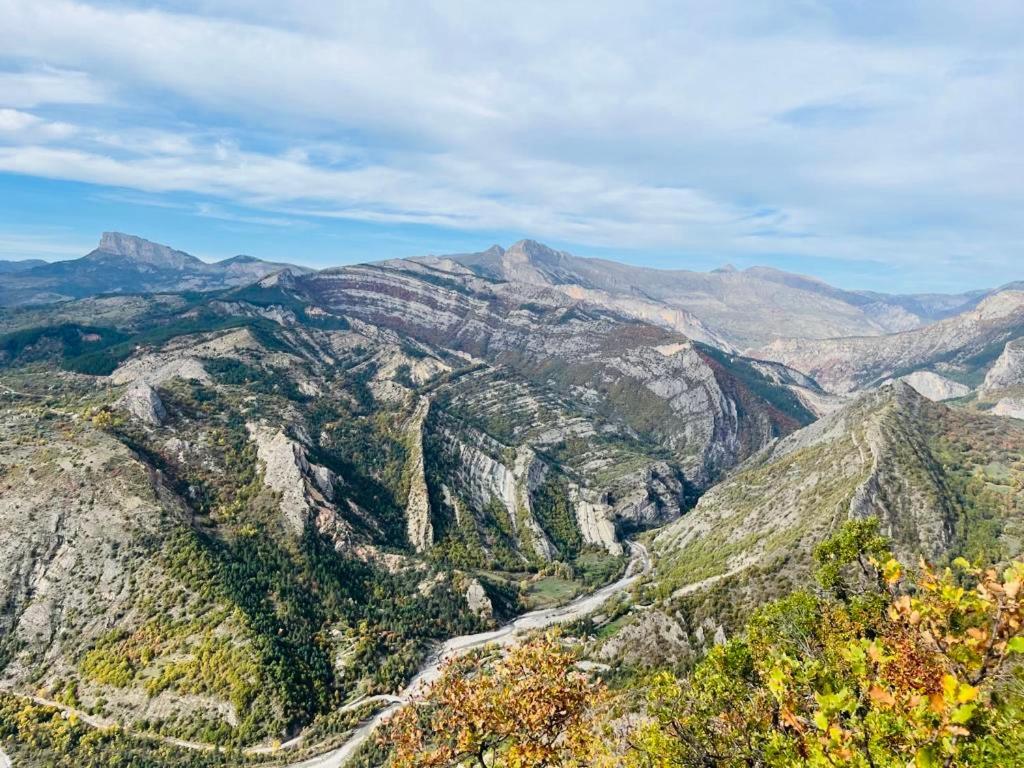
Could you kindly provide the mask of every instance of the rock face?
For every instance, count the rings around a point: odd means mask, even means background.
[[[1002,353],[988,372],[982,386],[982,390],[989,391],[1024,386],[1024,338],[1009,341],[1005,346]]]
[[[194,357],[176,354],[164,355],[152,354],[128,360],[117,368],[109,377],[113,384],[129,384],[153,387],[161,385],[175,378],[198,381],[202,383],[210,383],[211,379],[199,360]]]
[[[162,402],[153,387],[146,383],[138,383],[130,388],[120,399],[119,404],[136,418],[145,423],[155,426],[159,426],[167,416]]]
[[[493,606],[482,585],[476,578],[470,579],[464,595],[468,606],[471,611],[479,617],[487,619],[492,617],[493,613]]]
[[[339,516],[330,501],[333,496],[334,474],[325,467],[309,464],[303,445],[289,438],[283,431],[251,423],[247,427],[257,447],[257,456],[263,468],[263,481],[266,486],[280,496],[279,508],[287,527],[294,537],[301,537],[307,524],[312,523],[324,535],[333,541],[337,548],[351,544],[352,527]]]
[[[194,269],[206,266],[199,259],[187,253],[137,237],[117,232],[104,232],[93,257],[97,258],[100,254],[124,257],[138,263],[160,268],[182,270],[190,267]]]
[[[410,455],[408,460],[409,490],[406,506],[407,536],[410,545],[418,552],[424,552],[433,544],[433,531],[429,498],[424,471],[423,440],[423,431],[430,407],[430,400],[424,397],[420,400],[410,421],[409,434]]]
[[[614,526],[612,522],[612,508],[599,500],[589,500],[584,497],[588,494],[573,487],[571,498],[575,512],[576,520],[584,542],[601,546],[614,555],[621,555],[623,551],[622,545],[618,542]]]
[[[966,396],[971,391],[969,387],[929,371],[917,371],[906,376],[900,378],[920,394],[929,399],[937,402]]]
[[[297,290],[314,302],[381,328],[392,330],[421,343],[458,352],[502,371],[502,375],[545,390],[545,394],[583,405],[587,411],[612,413],[625,430],[645,433],[684,460],[688,479],[701,486],[771,439],[813,419],[814,415],[789,388],[800,386],[795,378],[783,385],[745,359],[691,341],[672,332],[572,300],[550,287],[525,283],[498,283],[456,270],[444,272],[413,262],[391,262],[330,270],[296,279]],[[813,386],[804,376],[790,374]]]
[[[550,560],[555,556],[555,548],[533,514],[533,494],[544,479],[547,468],[529,448],[509,449],[481,432],[465,425],[455,426],[453,422],[446,422],[437,432],[436,438],[443,457],[443,464],[449,468],[447,487],[456,490],[459,500],[453,513],[463,506],[479,518],[484,518],[497,504],[506,516],[511,533],[524,556]],[[510,453],[514,454],[507,463],[503,457]]]
[[[1019,419],[1024,419],[1024,397],[1019,398],[1001,398],[993,408],[991,412],[996,415]]]

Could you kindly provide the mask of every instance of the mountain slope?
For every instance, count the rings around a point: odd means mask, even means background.
[[[0,584],[0,688],[62,700],[140,730],[209,743],[247,744],[288,737],[314,720],[322,724],[342,699],[393,689],[425,653],[431,640],[487,626],[481,608],[471,608],[465,596],[475,581],[463,573],[404,558],[405,519],[398,493],[405,435],[403,402],[365,415],[357,404],[363,385],[356,379],[324,380],[325,364],[302,350],[320,340],[298,328],[273,327],[258,317],[234,328],[195,331],[147,346],[128,345],[129,354],[108,378],[52,369],[36,354],[34,363],[7,370],[0,470],[6,490],[0,502],[0,522],[6,532],[0,551],[10,566]],[[331,390],[314,403],[299,387]]]
[[[706,273],[681,270],[657,270],[597,259],[579,258],[525,239],[504,250],[497,245],[481,253],[426,258],[418,260],[439,269],[467,268],[482,276],[551,287],[566,294],[681,331],[692,337],[725,348],[730,344],[745,349],[787,337],[812,338],[870,335],[910,329],[971,306],[981,297],[971,293],[956,297],[898,296],[840,290],[814,279],[760,266],[740,271],[729,268]]]
[[[1008,290],[989,295],[976,308],[919,329],[885,336],[826,339],[778,340],[753,352],[756,357],[783,363],[809,375],[830,391],[844,393],[876,384],[888,378],[904,375],[917,370],[931,370],[972,386],[980,384],[987,369],[1000,354],[1007,341],[1024,335],[1024,292]]]
[[[657,534],[654,541],[656,593],[669,604],[685,601],[700,615],[736,621],[744,607],[785,593],[806,581],[814,545],[849,517],[879,516],[884,531],[905,557],[949,558],[956,555],[995,561],[1018,555],[1024,546],[1024,425],[946,407],[923,398],[905,384],[895,383],[861,396],[837,412],[773,444],[740,467],[735,474],[707,493],[693,510]]]
[[[292,280],[296,291],[318,305],[462,355],[468,360],[482,360],[549,389],[675,455],[690,481],[702,487],[768,440],[815,418],[811,410],[793,389],[818,390],[813,382],[790,372],[784,382],[735,356],[719,354],[713,347],[697,344],[679,334],[567,296],[548,287],[482,278],[470,273],[456,274],[405,261],[327,270]]]
[[[214,263],[206,263],[189,254],[133,236],[120,233],[108,232],[103,234],[97,248],[80,259],[36,264],[27,268],[0,271],[0,304],[5,306],[59,301],[108,293],[126,293],[197,290],[209,290],[248,283],[268,274],[285,269],[297,272],[309,271],[292,265],[265,262],[249,257],[241,256]]]
[[[780,338],[823,338],[875,335],[912,329],[973,308],[988,295],[984,290],[955,295],[922,294],[904,296],[838,289],[816,279],[759,266],[740,271],[728,267],[710,272],[650,269],[599,259],[579,258],[526,239],[504,249],[496,245],[484,252],[384,262],[414,269],[419,265],[429,266],[437,273],[472,274],[489,279],[557,290],[573,299],[678,331],[690,338],[732,352],[754,348]],[[249,283],[271,272],[287,269],[295,273],[307,271],[291,265],[267,263],[244,255],[211,264],[174,249],[120,233],[105,233],[97,249],[81,259],[53,263],[7,262],[0,265],[0,306],[52,302],[113,292],[208,290]]]

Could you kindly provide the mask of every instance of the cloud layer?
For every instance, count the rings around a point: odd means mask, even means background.
[[[0,171],[114,187],[157,196],[187,192],[201,197],[208,212],[226,204],[252,210],[252,218],[287,226],[294,218],[423,225],[467,232],[516,232],[586,247],[755,257],[792,256],[899,263],[909,268],[990,269],[1009,279],[1024,245],[1024,47],[1024,8],[1018,2],[812,2],[462,3],[272,3],[225,0],[125,4],[58,0],[0,0]]]

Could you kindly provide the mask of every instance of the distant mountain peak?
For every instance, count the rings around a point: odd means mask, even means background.
[[[538,241],[531,239],[523,239],[514,243],[507,249],[506,253],[515,251],[525,253],[535,258],[555,258],[564,255],[564,252],[558,250]]]
[[[90,255],[101,254],[119,256],[157,267],[179,269],[204,263],[197,258],[185,252],[132,235],[118,232],[103,232],[97,249]]]
[[[263,277],[254,284],[261,288],[271,288],[294,289],[296,282],[292,270],[288,268],[284,268]]]

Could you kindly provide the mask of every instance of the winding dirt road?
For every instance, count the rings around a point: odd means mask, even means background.
[[[440,677],[442,666],[449,660],[472,650],[493,644],[507,646],[515,643],[529,632],[580,619],[598,609],[614,596],[628,588],[643,574],[650,570],[651,565],[648,550],[640,543],[628,542],[632,557],[623,577],[617,581],[559,607],[536,610],[522,615],[511,622],[493,631],[451,638],[428,658],[417,674],[391,705],[380,711],[354,732],[342,746],[323,755],[287,765],[285,768],[341,768],[390,716]]]

